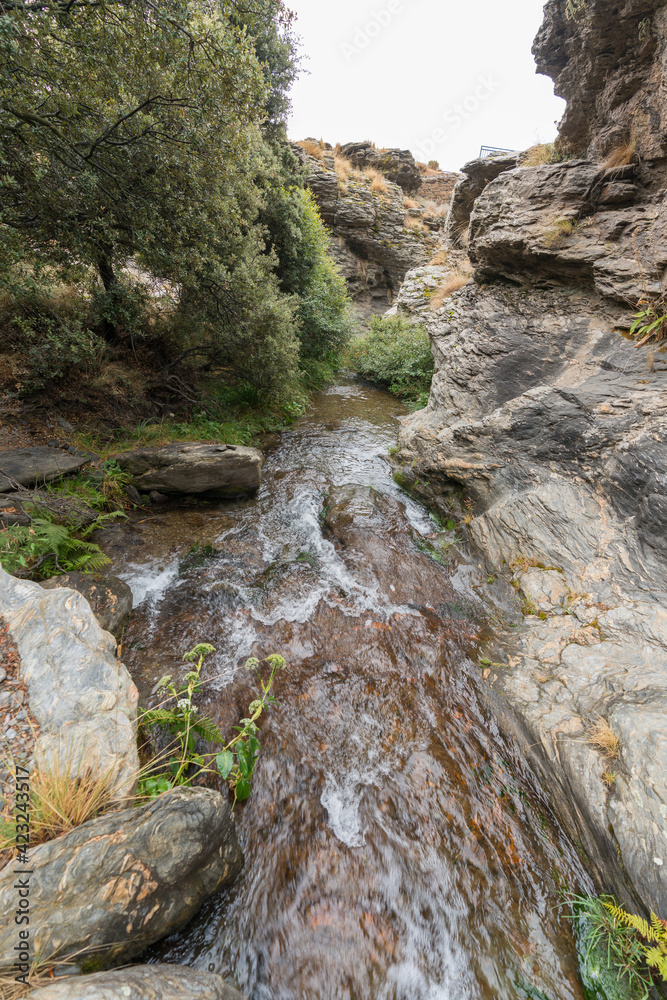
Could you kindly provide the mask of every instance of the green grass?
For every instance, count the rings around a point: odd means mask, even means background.
[[[422,406],[427,404],[434,367],[428,335],[423,327],[409,322],[401,317],[372,317],[368,334],[356,340],[348,347],[347,362],[361,377],[384,386],[391,392],[407,402]]]

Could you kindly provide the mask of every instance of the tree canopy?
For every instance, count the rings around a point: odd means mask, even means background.
[[[19,266],[57,268],[61,274],[97,274],[92,286],[101,335],[113,345],[128,325],[142,272],[178,291],[174,330],[180,332],[180,354],[199,355],[209,367],[230,371],[267,391],[278,391],[297,377],[300,353],[314,353],[305,299],[319,288],[315,299],[333,295],[329,310],[335,330],[320,329],[327,344],[341,341],[346,307],[336,272],[324,262],[327,240],[317,213],[305,194],[299,168],[285,144],[283,124],[297,63],[289,14],[277,0],[25,0],[0,0],[0,269],[7,273]],[[310,248],[301,262],[294,263],[297,246]]]

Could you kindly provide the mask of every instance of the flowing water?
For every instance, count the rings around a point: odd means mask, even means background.
[[[576,855],[516,748],[503,738],[476,698],[481,650],[493,634],[493,607],[484,570],[459,549],[453,528],[439,529],[423,507],[398,489],[385,456],[394,442],[402,404],[380,391],[346,380],[321,394],[309,415],[294,425],[267,459],[261,492],[251,500],[157,510],[112,530],[106,541],[118,574],[130,582],[138,605],[123,653],[145,702],[159,675],[184,671],[180,657],[200,640],[218,648],[204,667],[209,681],[201,705],[228,732],[254,696],[245,657],[281,652],[290,665],[276,680],[277,707],[270,709],[261,725],[262,752],[250,799],[235,812],[246,865],[233,885],[209,901],[191,925],[152,949],[148,960],[183,962],[225,975],[252,1000],[544,1000],[583,999],[570,927],[559,912],[559,886],[588,884]]]

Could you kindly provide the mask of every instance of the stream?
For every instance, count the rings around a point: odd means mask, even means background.
[[[274,685],[279,706],[271,707],[261,723],[262,752],[249,801],[236,807],[237,830],[245,855],[245,868],[232,886],[210,900],[189,926],[151,949],[147,960],[179,962],[220,973],[253,1000],[583,1000],[575,944],[558,902],[562,887],[591,888],[576,851],[564,833],[516,746],[504,739],[475,693],[483,678],[478,660],[493,648],[494,616],[517,614],[456,536],[456,525],[438,526],[424,507],[398,488],[387,460],[404,406],[386,393],[345,377],[321,394],[267,457],[260,494],[247,500],[153,508],[106,532],[104,546],[114,560],[114,572],[132,585],[136,607],[122,654],[145,704],[160,675],[185,673],[181,655],[198,642],[211,642],[218,651],[205,662],[201,708],[228,733],[255,695],[245,658],[281,652],[288,664]]]

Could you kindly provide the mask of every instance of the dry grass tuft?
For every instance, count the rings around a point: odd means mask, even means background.
[[[520,166],[534,166],[559,162],[562,158],[556,148],[555,143],[547,143],[545,144],[539,144],[529,148],[522,154],[519,162]]]
[[[470,280],[471,272],[457,269],[449,274],[446,279],[436,290],[430,300],[429,305],[430,310],[434,312],[440,308],[445,300],[454,292],[463,287]]]
[[[449,261],[451,252],[449,248],[445,246],[442,246],[429,261],[429,265],[446,265]]]
[[[551,226],[545,229],[543,236],[543,243],[550,249],[557,249],[565,245],[568,238],[576,228],[578,224],[577,219],[564,217],[556,219],[552,222]]]
[[[416,209],[420,207],[419,202],[404,195],[403,203],[404,207],[409,210],[412,209]]]
[[[375,168],[371,167],[367,167],[363,171],[364,176],[371,181],[371,190],[380,193],[387,193],[389,190],[389,183],[382,173]]]
[[[620,167],[631,164],[635,158],[636,140],[618,146],[611,150],[602,164],[602,169],[607,170]]]
[[[76,774],[77,768],[72,762],[55,755],[47,766],[36,767],[30,778],[30,828],[31,847],[56,838],[104,812],[113,803],[118,785],[117,771],[114,765],[101,774],[82,769]],[[15,843],[15,829],[10,807],[6,806],[0,822],[0,855],[6,860],[10,856]]]
[[[419,219],[410,217],[407,217],[404,222],[405,228],[415,231],[424,232],[428,232],[427,228],[423,222]]]
[[[298,142],[298,144],[305,150],[307,154],[319,160],[323,156],[325,149],[323,143],[310,139],[306,139]]]
[[[338,181],[339,188],[342,193],[345,193],[347,189],[347,182],[353,172],[353,167],[350,161],[343,156],[336,154],[334,157],[334,166]]]
[[[588,743],[602,753],[604,757],[611,760],[618,758],[620,742],[619,737],[614,733],[609,724],[604,718],[600,717],[592,728],[591,728],[587,738]]]

